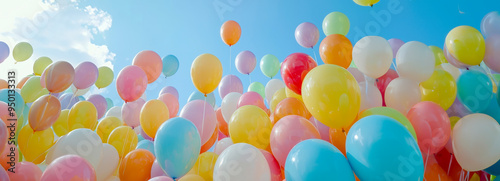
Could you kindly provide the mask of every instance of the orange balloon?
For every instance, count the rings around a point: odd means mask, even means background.
[[[4,89],[8,88],[8,84],[6,80],[0,79],[0,89]]]
[[[218,129],[216,128],[213,133],[212,135],[207,142],[204,142],[206,143],[202,145],[200,150],[200,154],[205,152],[209,150],[215,143],[218,139]]]
[[[46,68],[44,72],[45,76],[45,86],[49,92],[53,93],[57,93],[62,92],[69,88],[73,82],[74,78],[75,71],[72,65],[69,63],[65,61],[59,61],[50,65]]]
[[[346,142],[346,137],[347,133],[345,130],[341,129],[330,128],[329,132],[330,138],[330,142],[336,147],[346,156],[346,150],[345,146]]]
[[[148,81],[148,83],[151,83],[155,81],[160,75],[162,73],[163,65],[161,57],[155,52],[150,50],[145,50],[140,52],[134,57],[133,62],[132,64],[139,67],[146,73]]]
[[[6,170],[7,170],[11,167],[17,165],[18,161],[19,161],[18,157],[19,153],[18,148],[13,144],[7,144],[3,150],[3,151],[0,156],[0,163],[2,167]],[[11,158],[15,158],[15,159],[12,163]],[[10,151],[13,150],[15,151]]]
[[[143,149],[137,149],[128,153],[123,159],[119,168],[119,177],[121,181],[148,181],[151,177],[151,168],[154,162],[155,157],[150,151]]]
[[[331,34],[322,40],[319,49],[320,56],[325,64],[333,64],[338,65],[347,69],[350,65],[352,60],[352,51],[353,47],[349,39],[343,35],[339,34]]]
[[[229,134],[228,129],[228,125],[226,121],[224,119],[221,112],[221,108],[218,108],[216,111],[217,120],[217,124],[218,130],[224,134],[224,135],[228,136]]]
[[[282,118],[289,115],[296,115],[309,119],[311,116],[304,104],[299,100],[295,98],[291,97],[290,97],[283,99],[276,107],[274,113],[274,117],[272,123],[273,125]]]
[[[21,89],[26,82],[31,76],[27,76],[23,78],[17,83],[16,88]]]
[[[237,43],[240,38],[241,34],[241,29],[240,25],[236,22],[232,20],[228,20],[230,21],[226,21],[221,27],[220,31],[220,35],[222,39],[227,45],[231,46]]]
[[[36,100],[32,105],[29,111],[29,116],[28,118],[30,126],[34,131],[41,131],[50,128],[57,120],[60,114],[61,110],[61,105],[59,101],[55,96],[49,95],[44,95]]]

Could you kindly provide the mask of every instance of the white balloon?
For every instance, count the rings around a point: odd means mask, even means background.
[[[85,94],[89,91],[91,87],[89,87],[85,89],[76,89],[76,86],[75,88],[73,84],[71,85],[71,89],[73,93],[73,94],[75,97],[84,95]]]
[[[461,73],[459,69],[449,63],[442,63],[441,65],[442,69],[451,74],[456,82],[456,80],[457,80]]]
[[[97,181],[104,181],[111,176],[117,167],[120,159],[117,151],[112,145],[105,143],[104,142],[102,149],[102,154],[103,152],[102,158],[99,163],[99,164],[95,170],[96,171]]]
[[[221,106],[221,112],[224,119],[228,124],[230,120],[233,113],[236,111],[238,102],[242,94],[241,94],[237,92],[232,92],[228,94],[227,94],[222,101]]]
[[[121,111],[122,107],[120,106],[115,106],[111,108],[110,108],[107,112],[105,116],[106,117],[111,117],[111,116],[119,118],[121,120],[122,120],[122,116]]]
[[[400,76],[408,78],[414,80],[418,82],[422,82],[430,78],[434,71],[435,63],[435,58],[433,53],[431,49],[426,45],[420,42],[416,41],[412,41],[404,44],[398,51],[396,57],[396,68]]]
[[[385,97],[385,102],[387,106],[395,109],[399,111],[404,115],[408,114],[407,113],[413,106],[421,101],[421,94],[419,84],[415,81],[407,78],[399,77],[390,82],[386,88]]]
[[[357,42],[353,48],[352,55],[352,59],[357,67],[359,71],[360,71],[368,76],[373,78],[377,78],[382,76],[389,70],[392,63],[393,55],[392,49],[390,45],[387,40],[381,37],[377,36],[366,36]]]
[[[382,96],[380,90],[375,86],[374,82],[368,81],[371,83],[367,83],[367,80],[359,83],[360,92],[361,98],[361,103],[360,112],[370,108],[377,107],[381,107],[382,105]],[[368,88],[366,88],[367,86],[368,84]]]
[[[266,84],[265,89],[265,96],[268,103],[270,103],[271,100],[275,92],[281,89],[281,88],[285,88],[285,84],[281,80],[277,79],[272,79]]]
[[[245,181],[271,181],[270,169],[268,163],[266,159],[262,154],[260,150],[253,146],[249,144],[243,143],[238,143],[230,146],[221,153],[216,162],[214,167],[214,171],[213,175],[214,181],[226,181],[230,180]]]
[[[216,143],[214,150],[214,154],[215,152],[218,156],[219,155],[228,147],[232,145],[233,145],[233,143],[231,139],[232,138],[224,138],[220,140]]]
[[[459,120],[454,127],[452,136],[454,153],[459,164],[467,171],[479,171],[488,168],[500,160],[500,126],[495,119],[487,115],[479,113],[468,115]]]

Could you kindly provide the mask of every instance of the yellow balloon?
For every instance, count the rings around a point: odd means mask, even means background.
[[[234,143],[247,143],[261,149],[265,149],[269,146],[270,140],[270,135],[272,127],[271,122],[267,113],[260,108],[256,106],[252,105],[247,105],[239,108],[234,112],[228,125],[230,137]]]
[[[302,84],[302,95],[304,104],[311,114],[318,120],[331,128],[335,128],[339,129],[348,126],[355,120],[360,108],[360,90],[358,84],[353,76],[345,69],[339,66],[331,64],[325,64],[312,69],[305,77]]]
[[[442,49],[436,46],[429,46],[429,47],[432,51],[434,55],[435,59],[435,66],[440,65],[443,63],[448,63],[448,62],[445,57],[444,53]]]
[[[451,116],[453,117],[450,117],[451,130],[453,130],[453,129],[456,124],[461,118],[456,116]]]
[[[101,139],[102,143],[107,143],[110,133],[116,128],[123,125],[124,124],[119,118],[112,116],[108,117],[106,117],[100,121],[98,125],[97,124],[96,133],[98,134]]]
[[[291,90],[287,87],[285,87],[286,98],[287,97],[292,97],[297,99],[301,101],[302,103],[303,101],[303,99],[301,95],[297,94],[293,91]]]
[[[152,138],[155,138],[156,133],[158,129],[161,125],[162,124],[169,119],[169,112],[168,108],[164,102],[160,100],[154,99],[155,100],[150,100],[144,104],[141,110],[140,117],[140,123],[142,128],[146,134]]]
[[[31,76],[26,82],[21,89],[21,95],[23,99],[26,103],[30,103],[33,102],[40,97],[49,93],[49,91],[45,88],[42,87],[40,81],[41,80],[40,76]]]
[[[21,42],[17,44],[15,44],[17,45],[13,48],[12,53],[13,58],[18,62],[20,62],[24,61],[28,59],[32,56],[33,52],[33,47],[27,42]]]
[[[47,150],[52,146],[54,141],[54,137],[53,130],[49,128],[42,131],[34,131],[28,124],[22,128],[19,134],[18,142],[20,150],[24,157],[26,161],[32,162],[35,164],[39,164],[43,162],[47,153]]]
[[[104,66],[103,67],[99,67],[98,72],[98,77],[96,82],[95,83],[96,87],[100,88],[104,88],[110,85],[112,82],[114,78],[114,74],[112,70],[108,67]]]
[[[137,135],[131,127],[127,126],[119,126],[112,131],[109,136],[107,142],[109,144],[116,148],[120,158],[121,158],[125,157],[128,153],[136,148],[138,142],[138,138]]]
[[[276,107],[283,99],[287,98],[286,93],[286,88],[282,88],[282,89],[277,90],[274,94],[271,100],[270,107],[272,112],[274,112]]]
[[[192,64],[191,69],[191,75],[192,81],[195,87],[202,93],[206,94],[210,93],[216,89],[222,77],[223,68],[221,63],[217,57],[211,54],[206,53],[196,57]]]
[[[95,130],[96,127],[98,122],[97,121],[98,116],[97,115],[97,110],[93,104],[91,102],[87,101],[79,101],[71,108],[68,117],[68,127],[70,131],[80,128],[86,128],[91,130]]]
[[[33,69],[34,75],[39,76],[43,73],[46,67],[50,65],[53,61],[50,58],[46,57],[40,57],[34,62]]]
[[[61,111],[59,116],[55,123],[52,126],[53,129],[56,135],[60,137],[67,134],[70,131],[68,125],[68,116],[70,111],[69,109],[65,109]]]
[[[205,181],[205,179],[202,179],[204,178],[200,176],[195,174],[188,174],[184,176],[179,179],[178,181]]]
[[[198,158],[195,164],[188,174],[196,174],[200,176],[207,181],[212,181],[213,179],[213,173],[215,164],[218,158],[218,155],[212,152],[204,152],[198,156]]]
[[[431,101],[441,106],[445,111],[452,105],[455,100],[457,92],[457,86],[455,80],[451,74],[441,69],[435,69],[435,70],[431,77],[425,81],[420,83],[420,87],[422,95],[422,101]]]
[[[483,37],[481,33],[476,29],[472,27],[468,26],[458,26],[450,31],[446,37],[445,42],[446,47],[450,54],[459,61],[465,64],[470,65],[479,65],[482,61],[484,57],[485,53],[485,42]]]
[[[381,0],[352,0],[357,4],[363,6],[372,6],[380,1]]]

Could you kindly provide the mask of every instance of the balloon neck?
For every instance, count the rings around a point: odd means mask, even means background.
[[[373,7],[373,4],[369,5],[372,7]]]
[[[207,97],[207,94],[204,94],[204,97]]]
[[[469,69],[467,66],[466,70],[470,70]]]

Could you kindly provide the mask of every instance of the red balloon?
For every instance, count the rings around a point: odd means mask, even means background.
[[[389,69],[387,73],[382,76],[378,78],[376,84],[381,93],[382,96],[383,106],[386,106],[385,101],[385,91],[389,83],[394,79],[398,78],[399,76],[395,70]]]
[[[445,147],[438,152],[439,153],[434,154],[436,160],[441,167],[448,175],[453,180],[460,180],[461,171],[466,173],[468,171],[463,170],[461,166],[458,163],[454,155],[447,151]]]
[[[317,64],[312,57],[304,53],[293,53],[286,58],[282,64],[281,69],[281,73],[283,80],[287,87],[296,93],[301,95],[301,89],[302,81],[310,70],[311,70],[317,66]]]

